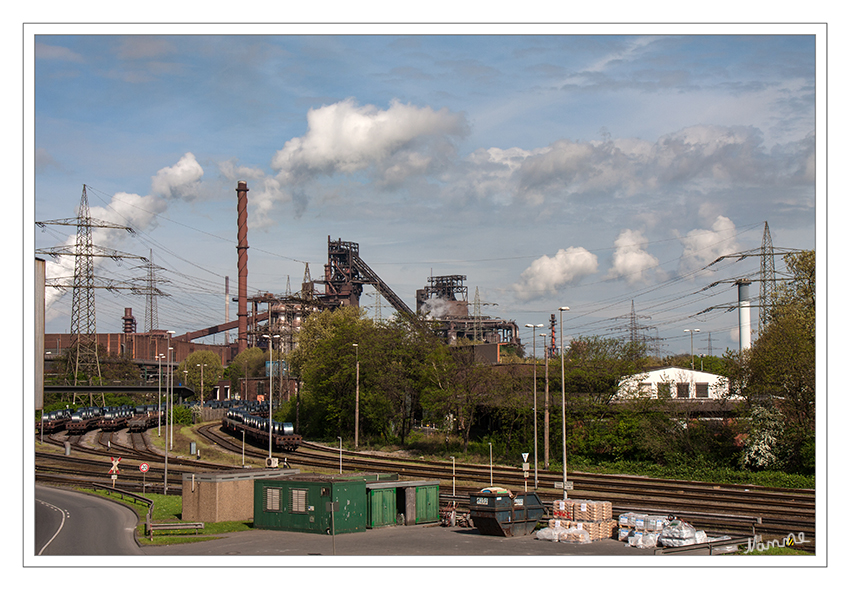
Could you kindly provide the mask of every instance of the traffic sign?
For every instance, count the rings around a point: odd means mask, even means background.
[[[529,453],[523,453],[522,452],[523,462],[527,462],[528,461]]]
[[[108,473],[113,474],[119,474],[120,472],[118,468],[118,464],[121,460],[121,456],[116,459],[117,458],[111,457],[110,458],[112,462],[112,467],[109,471]]]
[[[554,482],[554,487],[558,489],[564,489],[564,483],[562,482]],[[571,481],[567,481],[565,490],[573,490],[573,482]]]
[[[146,473],[149,469],[150,468],[149,464],[145,463],[141,463],[139,467],[139,469],[142,473]]]

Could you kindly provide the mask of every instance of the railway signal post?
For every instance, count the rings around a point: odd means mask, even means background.
[[[121,457],[116,458],[110,457],[112,463],[112,467],[110,469],[108,473],[111,474],[112,483],[112,487],[115,488],[115,482],[117,479],[120,472],[118,468],[118,464],[121,460]]]

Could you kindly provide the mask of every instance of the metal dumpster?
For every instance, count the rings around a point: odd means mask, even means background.
[[[534,531],[545,509],[536,493],[530,492],[519,493],[514,496],[505,490],[498,492],[484,491],[470,494],[470,514],[474,525],[480,533],[485,535],[509,537],[527,535]]]

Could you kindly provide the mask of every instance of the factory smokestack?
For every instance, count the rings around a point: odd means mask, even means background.
[[[229,308],[230,301],[229,282],[229,276],[225,276],[225,323],[229,323],[230,319]],[[229,331],[225,331],[224,336],[224,341],[226,347],[230,343],[229,336]]]
[[[738,286],[739,329],[739,351],[743,352],[744,350],[749,349],[751,344],[750,315],[749,286],[752,282],[746,279],[743,279],[736,282]]]
[[[247,253],[248,246],[247,239],[247,194],[248,190],[246,181],[239,181],[236,191],[237,195],[238,232],[237,236],[238,240],[237,248],[238,254],[238,309],[237,313],[238,325],[238,335],[237,354],[247,349],[248,340],[247,335],[247,262],[248,258]]]

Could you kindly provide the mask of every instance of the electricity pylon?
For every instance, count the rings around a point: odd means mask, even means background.
[[[39,227],[47,225],[72,225],[77,227],[75,247],[63,246],[38,250],[37,253],[51,256],[55,258],[62,255],[70,255],[75,257],[75,269],[71,287],[73,291],[71,318],[71,344],[69,352],[74,364],[74,386],[78,384],[78,377],[81,373],[87,375],[90,383],[96,376],[99,382],[102,378],[97,348],[95,300],[94,288],[103,288],[114,290],[125,288],[136,288],[118,282],[101,279],[94,276],[94,257],[107,257],[117,260],[128,258],[147,259],[92,244],[92,228],[125,230],[131,234],[135,233],[132,228],[91,218],[85,184],[83,187],[78,217],[36,222]],[[46,286],[62,289],[70,287],[66,282],[68,277],[46,280]]]

